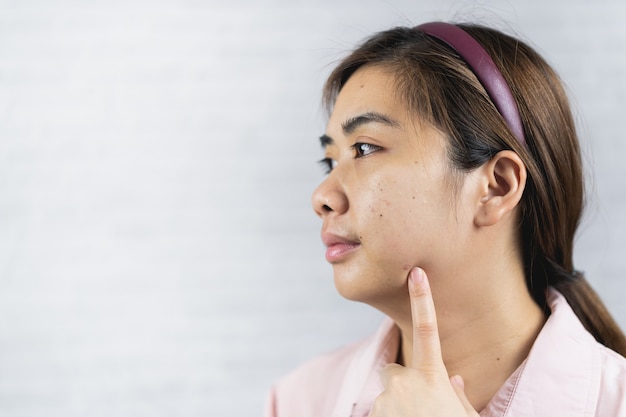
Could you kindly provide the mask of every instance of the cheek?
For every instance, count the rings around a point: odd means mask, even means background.
[[[369,193],[366,208],[363,212],[362,234],[366,244],[371,250],[376,252],[376,257],[388,267],[405,272],[418,263],[428,262],[445,231],[439,229],[444,226],[441,217],[446,209],[436,202],[440,196],[427,190],[418,190],[405,184],[379,184]]]
[[[407,176],[399,174],[394,174],[380,175],[370,179],[364,187],[357,191],[361,201],[361,207],[366,208],[370,215],[374,215],[380,218],[384,218],[386,213],[393,211],[397,211],[399,207],[406,207],[407,194],[415,195],[417,191],[412,189],[408,186],[412,181],[407,178],[405,182],[398,182],[395,178],[402,178]]]
[[[398,187],[397,184],[387,185],[379,185],[369,195],[367,206],[367,211],[370,222],[374,222],[382,227],[389,228],[394,232],[399,228],[410,228],[418,219],[416,215],[418,211],[418,202],[415,191],[406,187]]]
[[[395,195],[388,192],[388,188],[378,183],[374,188],[369,190],[366,194],[363,194],[361,217],[364,226],[379,234],[384,234],[386,228],[390,226],[393,222],[401,219],[398,210],[400,203]]]
[[[395,257],[394,255],[406,255],[420,231],[420,217],[418,213],[418,199],[409,193],[387,192],[385,187],[378,187],[367,203],[366,218],[362,220],[366,223],[364,232],[374,245],[388,256]]]

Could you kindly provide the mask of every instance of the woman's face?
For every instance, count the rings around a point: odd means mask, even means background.
[[[327,247],[326,258],[333,265],[335,285],[344,297],[376,305],[388,299],[405,294],[407,274],[412,266],[421,266],[433,280],[437,273],[453,267],[455,258],[462,247],[466,233],[461,225],[471,223],[470,214],[463,204],[463,187],[454,188],[446,151],[446,142],[442,134],[425,123],[419,123],[397,96],[392,77],[377,67],[364,67],[352,75],[340,92],[322,140],[331,170],[326,178],[314,192],[312,200],[315,211],[323,219],[322,238]]]

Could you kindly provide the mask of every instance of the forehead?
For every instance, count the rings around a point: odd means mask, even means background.
[[[370,112],[384,114],[405,125],[408,115],[407,108],[397,93],[397,89],[394,78],[390,73],[379,67],[366,66],[359,69],[350,77],[338,94],[328,125],[329,130],[338,128],[344,121],[357,115]]]

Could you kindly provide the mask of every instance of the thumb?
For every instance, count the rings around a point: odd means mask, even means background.
[[[468,416],[478,416],[477,412],[467,398],[464,391],[464,382],[463,378],[459,375],[455,375],[450,378],[451,384],[457,396],[464,408]]]

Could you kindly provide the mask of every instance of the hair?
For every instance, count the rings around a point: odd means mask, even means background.
[[[455,170],[468,172],[484,164],[500,151],[511,150],[519,155],[527,168],[527,183],[520,203],[519,230],[527,287],[534,300],[547,311],[546,290],[552,286],[564,296],[583,325],[601,343],[626,357],[626,337],[581,272],[573,268],[573,242],[584,206],[584,181],[580,149],[573,116],[560,78],[541,56],[525,43],[496,30],[473,24],[458,24],[461,28],[477,40],[492,58],[508,84],[519,109],[526,140],[526,146],[516,139],[477,78],[456,52],[443,42],[412,28],[399,27],[375,34],[340,62],[330,75],[324,87],[324,103],[330,112],[338,94],[349,78],[362,66],[377,66],[393,76],[398,97],[405,102],[409,111],[442,131],[447,138],[450,163]]]

